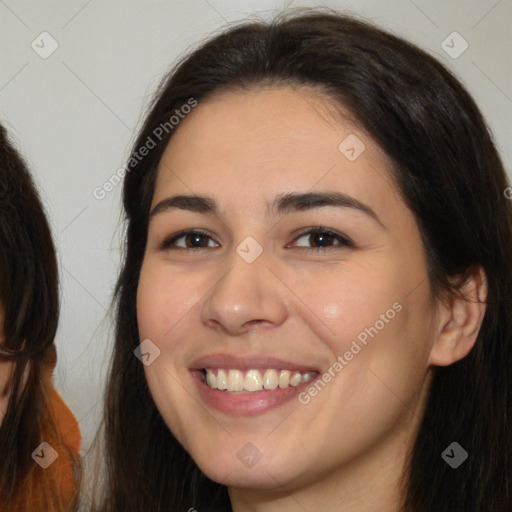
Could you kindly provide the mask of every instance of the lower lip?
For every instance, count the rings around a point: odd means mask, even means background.
[[[196,370],[191,372],[197,384],[202,399],[210,406],[220,411],[231,415],[244,416],[254,416],[274,409],[294,399],[304,390],[315,382],[319,375],[307,382],[294,387],[290,387],[282,389],[278,387],[274,390],[268,390],[260,392],[236,393],[237,394],[210,388],[203,380],[203,376],[202,372]]]

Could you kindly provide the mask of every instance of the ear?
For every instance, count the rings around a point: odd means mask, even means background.
[[[471,273],[461,290],[466,299],[455,297],[448,304],[440,303],[437,321],[438,334],[430,352],[429,363],[435,366],[447,366],[465,357],[473,348],[485,314],[488,288],[486,274],[480,265]]]

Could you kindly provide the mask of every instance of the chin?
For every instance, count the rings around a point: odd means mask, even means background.
[[[218,449],[208,455],[195,453],[191,454],[194,460],[203,473],[212,480],[230,488],[241,488],[264,491],[282,491],[283,487],[291,489],[307,482],[307,474],[301,470],[303,464],[291,453],[285,456],[288,460],[267,459],[262,452],[259,460],[257,451],[248,443],[243,445],[242,449],[238,448],[239,442],[236,449],[226,447],[220,453]]]
[[[280,471],[273,471],[272,467],[266,468],[258,464],[251,468],[232,465],[231,468],[227,469],[217,465],[208,464],[199,466],[201,470],[208,478],[229,488],[238,488],[249,489],[257,491],[265,491],[282,490],[283,486],[287,486],[289,475],[283,476]]]

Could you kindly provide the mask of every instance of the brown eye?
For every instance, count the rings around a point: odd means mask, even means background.
[[[209,238],[211,240],[210,236],[206,231],[198,230],[186,230],[165,239],[160,245],[160,250],[172,249],[187,250],[198,250],[209,247],[207,240],[205,246],[205,240]],[[176,242],[182,239],[184,240],[184,245],[178,245]]]
[[[343,235],[332,231],[317,227],[302,233],[296,240],[300,240],[302,238],[306,238],[308,242],[312,245],[311,249],[316,250],[322,250],[339,247],[354,247],[353,242]],[[303,245],[298,247],[304,247]]]

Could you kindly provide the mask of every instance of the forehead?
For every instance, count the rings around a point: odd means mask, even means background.
[[[288,191],[334,190],[353,195],[383,210],[402,200],[391,177],[390,162],[387,156],[365,131],[340,113],[328,99],[307,89],[293,89],[289,87],[273,87],[258,90],[222,93],[200,104],[180,122],[164,153],[160,163],[153,204],[171,193],[200,193],[217,196],[221,202],[235,206],[261,203],[266,208],[270,200],[279,194]]]

